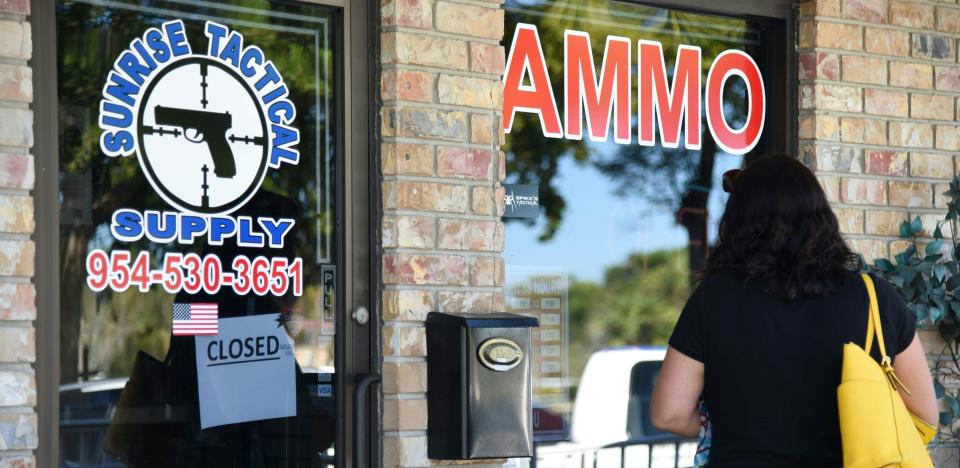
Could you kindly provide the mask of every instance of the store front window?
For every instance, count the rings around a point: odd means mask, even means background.
[[[60,466],[99,466],[326,466],[333,463],[338,422],[335,354],[339,253],[338,151],[335,11],[318,6],[260,2],[110,1],[60,1],[57,6],[60,214],[60,389]]]
[[[537,316],[541,324],[533,343],[535,431],[541,442],[566,440],[596,446],[657,435],[649,420],[649,399],[665,350],[666,341],[711,246],[726,199],[720,183],[723,172],[741,167],[754,154],[788,149],[788,110],[777,103],[788,102],[783,21],[707,14],[609,0],[573,1],[507,0],[505,40],[508,55],[504,83],[504,113],[507,204],[528,193],[538,196],[539,209],[532,218],[507,218],[505,251],[507,304],[510,311]],[[550,447],[540,446],[547,467]]]

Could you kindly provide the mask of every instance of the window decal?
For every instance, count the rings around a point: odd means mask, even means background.
[[[703,89],[700,70],[702,61],[701,48],[680,43],[670,84],[661,42],[640,39],[637,44],[638,144],[642,146],[656,146],[654,119],[664,148],[679,148],[680,132],[684,128],[684,149],[699,150],[701,146],[700,115],[704,111],[710,133],[722,150],[740,156],[752,150],[760,139],[764,125],[766,100],[763,80],[758,65],[747,53],[734,49],[725,50],[712,61]],[[633,137],[630,133],[631,72],[633,64],[629,39],[608,35],[599,74],[594,63],[589,33],[572,30],[564,31],[563,61],[564,65],[563,101],[566,106],[562,128],[539,33],[535,24],[518,23],[508,54],[503,79],[503,130],[510,134],[516,114],[520,112],[537,114],[543,136],[550,138],[582,139],[582,122],[585,113],[590,141],[608,142],[612,120],[614,142],[622,145],[630,144]],[[749,106],[748,119],[741,129],[732,129],[724,114],[723,90],[732,75],[745,80]]]
[[[288,97],[288,89],[275,66],[256,45],[245,45],[243,35],[211,20],[203,25],[208,47],[202,54],[191,50],[182,20],[172,20],[148,29],[118,56],[104,83],[99,117],[100,147],[110,157],[136,156],[144,176],[156,193],[177,211],[140,210],[129,206],[114,210],[109,233],[117,240],[130,243],[145,237],[153,243],[190,245],[201,239],[206,245],[220,246],[229,238],[240,247],[282,249],[296,222],[290,218],[230,216],[257,193],[268,171],[299,163],[299,132],[293,125],[297,109]],[[142,292],[157,284],[170,293],[205,291],[213,295],[222,288],[233,288],[236,294],[283,295],[290,291],[299,296],[302,290],[302,260],[277,257],[221,259],[212,254],[202,257],[170,253],[152,261],[144,251],[135,259],[126,251],[105,252],[96,248],[87,255],[87,285],[96,292],[108,287],[119,292],[136,285]]]

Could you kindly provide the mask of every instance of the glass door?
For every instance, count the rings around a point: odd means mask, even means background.
[[[59,144],[59,278],[60,286],[59,465],[74,467],[275,467],[343,466],[341,446],[345,439],[344,357],[336,352],[344,325],[343,173],[340,35],[343,11],[316,5],[235,0],[226,2],[81,0],[56,3]]]
[[[505,44],[508,55],[504,102],[506,168],[505,195],[538,194],[540,209],[533,218],[507,218],[505,230],[506,300],[509,311],[538,317],[540,326],[532,341],[534,430],[541,465],[552,466],[569,457],[610,455],[609,463],[646,467],[647,444],[666,435],[653,429],[648,405],[671,331],[712,246],[728,194],[723,191],[723,173],[743,167],[755,153],[784,152],[792,146],[788,89],[795,88],[790,71],[788,20],[747,15],[744,9],[755,2],[702,3],[697,9],[730,9],[725,15],[661,6],[692,1],[630,2],[610,0],[505,0]],[[535,76],[530,70],[543,69],[541,81],[555,99],[558,131],[550,131],[544,116],[525,109],[510,110],[510,83],[524,83],[516,94],[534,88],[513,77]],[[661,444],[653,451],[668,450],[662,461],[686,466],[692,462],[696,444],[682,444],[677,449]],[[613,444],[628,445],[623,455],[602,449]],[[719,72],[735,56],[742,69]],[[536,51],[529,62],[523,62],[524,51]]]

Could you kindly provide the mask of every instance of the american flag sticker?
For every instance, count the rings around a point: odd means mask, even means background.
[[[218,307],[216,303],[173,303],[173,311],[172,332],[174,336],[215,335],[218,333]]]

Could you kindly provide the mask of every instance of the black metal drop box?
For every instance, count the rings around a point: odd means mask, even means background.
[[[428,369],[428,458],[450,460],[519,457],[533,457],[532,422],[532,387],[529,354],[532,328],[539,326],[536,318],[504,313],[476,314],[451,314],[434,312],[427,317]]]

